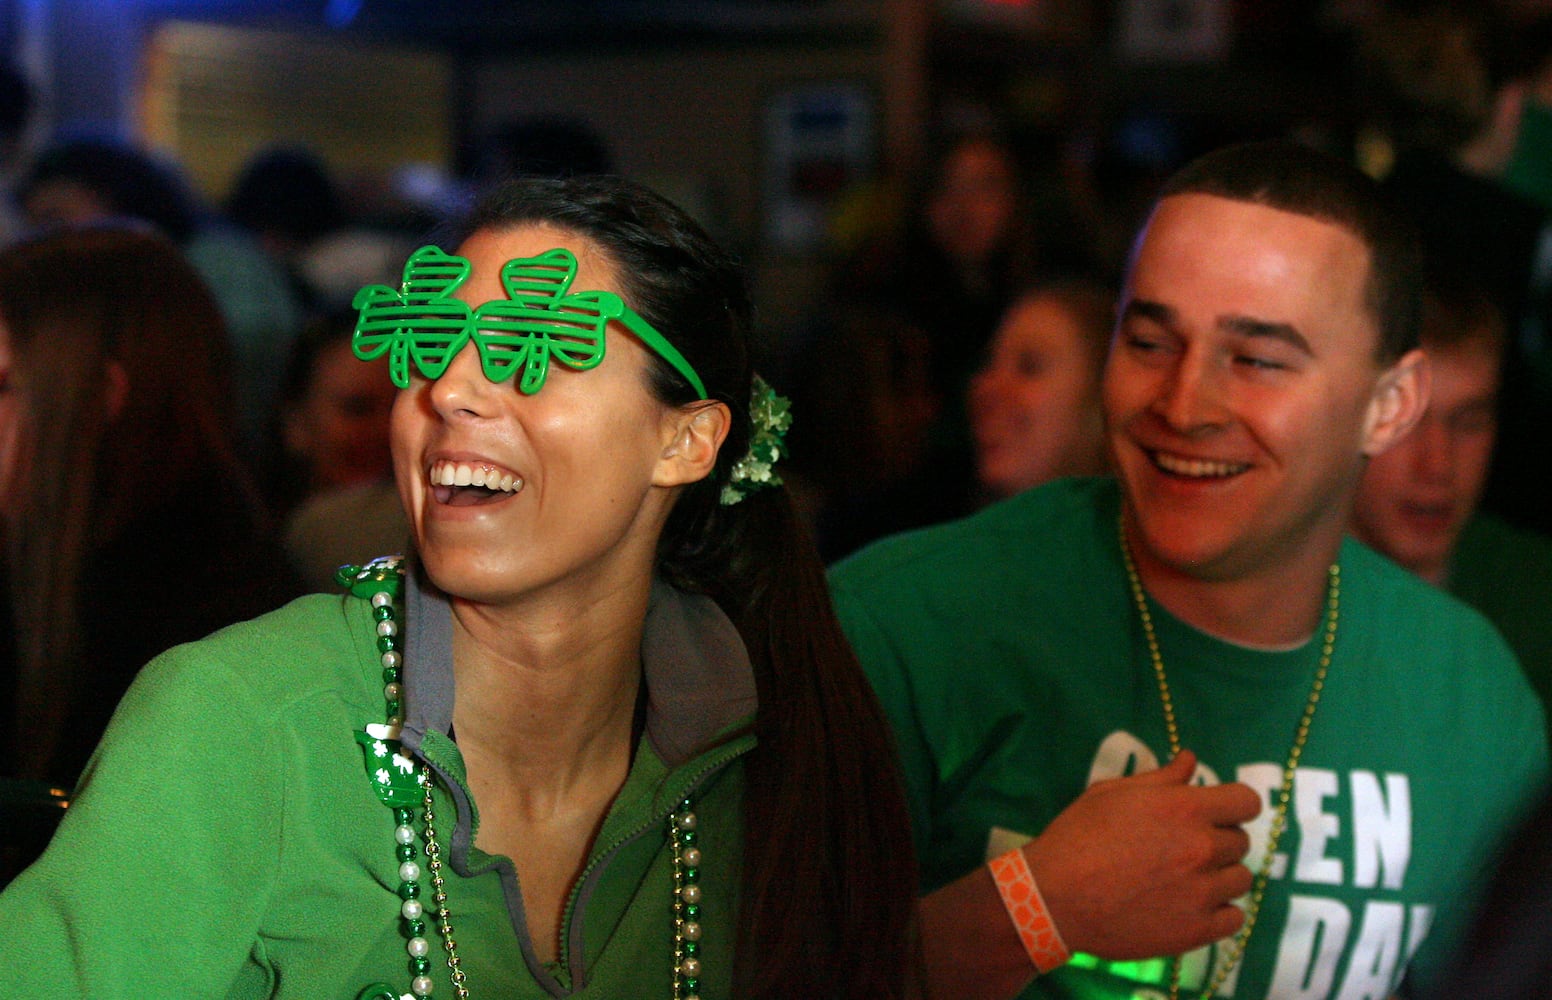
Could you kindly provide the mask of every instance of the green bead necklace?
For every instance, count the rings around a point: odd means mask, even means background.
[[[1286,828],[1295,778],[1332,661],[1339,620],[1341,584],[1339,563],[1329,565],[1323,639],[1313,684],[1298,723],[1283,769],[1264,856],[1254,877],[1243,924],[1233,939],[1227,958],[1217,963],[1216,971],[1198,1000],[1212,1000],[1245,953],[1270,881],[1273,862],[1279,841]],[[1123,514],[1118,520],[1120,547],[1134,604],[1137,609],[1161,699],[1172,760],[1180,754],[1182,748],[1170,689],[1145,592],[1131,553]],[[1180,1000],[1181,955],[1170,959],[1169,1000]]]
[[[427,920],[433,913],[456,1000],[470,1000],[467,977],[463,970],[448,906],[441,845],[436,835],[433,796],[436,781],[428,764],[417,766],[403,751],[398,739],[403,723],[402,655],[395,605],[402,586],[402,559],[393,557],[341,568],[336,579],[358,596],[370,599],[382,669],[386,721],[355,733],[365,753],[368,775],[380,800],[392,810],[398,867],[401,929],[406,939],[410,992],[401,994],[382,982],[362,989],[356,1000],[426,1000],[434,991]],[[688,796],[667,817],[667,838],[672,850],[672,1000],[699,1000],[701,977],[701,851],[698,845],[697,819]],[[431,910],[422,900],[421,875],[429,874]],[[425,868],[420,867],[417,839],[424,841]],[[414,829],[415,805],[421,807],[421,832]]]
[[[697,818],[691,807],[691,800],[686,796],[668,819],[668,833],[673,853],[673,956],[672,997],[676,1000],[697,1000],[701,976],[701,888],[699,884],[701,852],[698,846]]]

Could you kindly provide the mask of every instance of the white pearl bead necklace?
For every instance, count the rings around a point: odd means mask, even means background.
[[[356,1000],[424,1000],[434,993],[434,981],[429,977],[431,942],[424,932],[428,916],[434,912],[454,992],[458,1000],[469,1000],[466,977],[462,969],[447,903],[440,844],[434,828],[433,801],[434,777],[429,765],[421,764],[420,783],[424,790],[422,821],[426,868],[415,862],[417,833],[413,825],[413,809],[396,807],[394,837],[400,862],[397,872],[400,880],[400,914],[407,937],[406,948],[412,974],[409,993],[398,996],[384,984],[375,984],[362,991]],[[672,905],[673,937],[672,1000],[698,1000],[703,968],[700,955],[702,938],[700,869],[703,854],[698,845],[698,821],[687,796],[668,817],[667,836],[672,852],[673,901]],[[387,725],[402,726],[404,688],[400,678],[403,661],[400,651],[393,593],[384,589],[371,595],[383,670]],[[430,912],[420,898],[420,879],[429,871],[435,910]]]

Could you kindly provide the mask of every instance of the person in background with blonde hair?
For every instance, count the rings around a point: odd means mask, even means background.
[[[1100,381],[1114,316],[1114,294],[1097,283],[1071,279],[1037,286],[1014,302],[997,328],[985,363],[970,382],[968,405],[979,483],[991,498],[1000,499],[1059,477],[1100,474],[1108,469],[1100,400]]]

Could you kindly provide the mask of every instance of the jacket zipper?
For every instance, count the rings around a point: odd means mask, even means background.
[[[577,903],[585,885],[620,849],[657,826],[661,826],[679,802],[689,795],[708,778],[751,749],[750,745],[731,749],[710,761],[688,778],[680,791],[670,799],[669,811],[646,820],[636,828],[618,838],[602,852],[597,853],[584,869],[574,884],[566,906],[563,926],[561,963],[567,970],[572,992],[586,987],[584,970],[573,968],[571,949],[571,929],[578,918]],[[745,737],[741,737],[736,743],[742,744]]]

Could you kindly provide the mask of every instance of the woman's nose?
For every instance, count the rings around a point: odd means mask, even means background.
[[[442,374],[430,387],[430,396],[433,407],[444,420],[478,418],[490,415],[490,408],[496,386],[485,377],[477,345],[468,341],[457,353]]]

